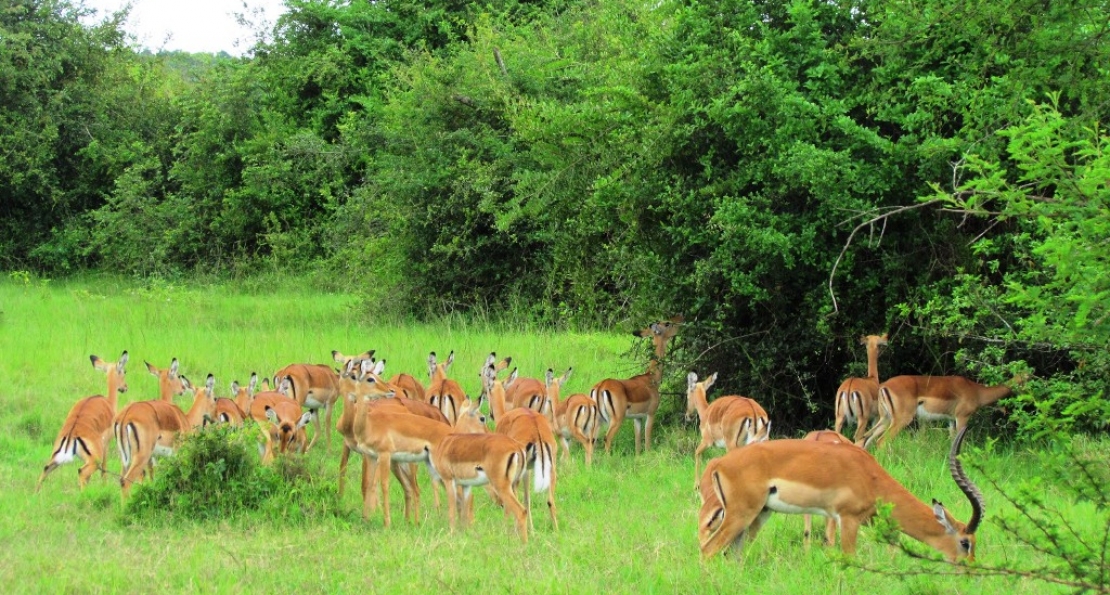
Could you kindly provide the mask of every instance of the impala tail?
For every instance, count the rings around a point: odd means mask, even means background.
[[[554,463],[552,450],[550,445],[540,442],[529,447],[534,449],[535,462],[533,476],[533,492],[539,492],[544,491],[551,487],[553,467]]]

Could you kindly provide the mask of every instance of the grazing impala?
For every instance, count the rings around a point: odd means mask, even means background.
[[[569,457],[570,441],[572,437],[584,447],[586,464],[591,466],[594,444],[598,435],[600,417],[597,404],[586,395],[581,393],[574,394],[562,401],[560,395],[562,385],[569,379],[572,369],[568,368],[562,377],[556,378],[553,371],[549,369],[546,374],[547,394],[552,408],[553,426],[563,445],[562,456],[565,461]]]
[[[972,516],[967,525],[955,520],[943,506],[934,500],[931,506],[918,499],[892,477],[863,449],[848,445],[802,440],[775,440],[735,449],[708,464],[699,486],[703,503],[699,515],[699,538],[702,555],[710,558],[729,546],[738,551],[746,538],[752,539],[773,512],[819,514],[835,519],[841,528],[841,548],[848,555],[854,554],[859,527],[874,516],[880,502],[893,505],[891,516],[901,531],[937,550],[952,562],[974,556],[975,534],[981,519],[983,505],[982,496],[964,472],[958,458],[965,430],[956,435],[949,456],[951,476],[972,505]]]
[[[187,389],[179,373],[179,363],[177,358],[173,358],[169,367],[164,369],[159,369],[148,362],[144,362],[149,372],[159,379],[159,394],[161,400],[172,402],[175,396],[181,395],[185,393]]]
[[[879,387],[879,419],[864,437],[863,446],[869,447],[877,442],[880,447],[894,437],[916,418],[924,420],[948,419],[950,423],[950,431],[957,433],[965,428],[970,417],[981,407],[992,404],[1013,393],[1013,387],[1023,384],[1028,376],[1024,374],[1017,374],[1007,383],[994,386],[986,386],[960,376],[897,376],[889,379]]]
[[[520,479],[530,457],[535,455],[528,452],[525,446],[512,438],[502,434],[455,433],[443,438],[431,452],[431,464],[437,476],[444,481],[448,495],[448,508],[449,526],[453,532],[456,526],[456,516],[461,517],[461,523],[465,528],[472,518],[471,489],[475,486],[489,485],[495,496],[515,519],[517,529],[523,544],[528,542],[528,525],[526,511],[514,493],[513,487]]]
[[[862,441],[871,420],[877,416],[877,402],[879,391],[878,356],[880,347],[888,344],[887,334],[882,335],[871,335],[860,338],[860,343],[866,346],[868,366],[867,378],[851,377],[842,382],[836,393],[835,410],[835,432],[839,433],[846,424],[856,423],[854,439],[858,444]]]
[[[662,364],[668,343],[676,334],[684,317],[676,316],[669,320],[655,323],[644,329],[634,332],[634,336],[651,337],[656,350],[646,373],[625,380],[611,379],[602,380],[591,389],[590,396],[598,405],[601,416],[609,425],[606,435],[606,452],[610,453],[613,440],[625,417],[632,419],[634,426],[634,442],[636,455],[640,452],[641,423],[645,424],[644,450],[650,449],[651,433],[655,414],[660,402],[659,386],[662,376]]]
[[[525,468],[524,505],[527,516],[531,522],[531,492],[548,491],[547,503],[553,527],[558,529],[555,493],[557,478],[555,463],[558,447],[548,418],[531,409],[522,407],[505,412],[506,393],[516,378],[515,369],[508,380],[503,382],[497,379],[497,369],[491,365],[486,370],[483,381],[490,399],[490,411],[496,422],[496,432],[510,437],[523,444],[530,455]]]
[[[306,438],[304,429],[314,416],[312,411],[302,412],[300,404],[279,389],[289,389],[287,380],[275,391],[263,391],[256,394],[251,401],[249,411],[250,417],[264,428],[264,442],[262,446],[262,463],[267,464],[271,463],[276,455],[296,452],[303,453],[306,449]]]
[[[94,355],[90,356],[93,367],[107,374],[107,396],[97,395],[84,398],[76,402],[70,410],[54,443],[52,454],[36,485],[36,493],[48,475],[59,466],[80,458],[84,464],[78,471],[79,485],[83,490],[94,471],[99,468],[103,472],[106,453],[112,433],[112,423],[116,413],[119,393],[126,392],[128,388],[125,379],[125,366],[128,360],[128,354],[125,350],[117,362],[109,363]]]
[[[803,437],[804,440],[837,444],[854,445],[852,441],[838,432],[833,430],[819,430],[810,432]],[[826,517],[826,523],[824,545],[835,545],[836,531],[836,521],[831,517]],[[812,529],[812,515],[807,513],[803,515],[804,523],[804,542],[807,548],[810,544]]]
[[[688,422],[695,409],[699,417],[701,441],[695,451],[695,489],[700,477],[700,466],[701,454],[709,447],[715,445],[729,450],[752,443],[765,441],[769,438],[770,422],[764,409],[755,401],[749,398],[740,396],[723,396],[715,399],[711,405],[707,400],[707,392],[717,379],[716,372],[700,383],[696,373],[690,372],[688,376],[687,406],[685,416]]]
[[[120,484],[122,498],[126,500],[132,484],[145,477],[153,477],[152,459],[156,456],[167,456],[173,454],[179,436],[212,421],[215,408],[214,390],[214,376],[209,373],[205,386],[194,388],[194,401],[188,413],[184,413],[176,404],[160,400],[133,402],[121,411],[114,424],[115,434],[122,465]],[[186,388],[191,388],[186,379],[182,377]]]
[[[318,414],[319,409],[324,409],[326,418],[324,429],[326,436],[326,449],[330,450],[332,419],[332,410],[341,393],[339,385],[340,373],[327,365],[311,364],[291,364],[277,371],[274,376],[274,385],[279,385],[285,377],[290,379],[290,397],[313,413],[314,425],[315,430],[312,439],[305,448],[305,452],[312,448],[320,433],[320,420]],[[371,359],[374,354],[373,350],[354,356],[345,356],[341,353],[333,350],[333,359],[344,363]]]

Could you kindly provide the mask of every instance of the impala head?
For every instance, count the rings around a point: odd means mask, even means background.
[[[242,386],[237,381],[233,381],[231,385],[232,398],[243,411],[248,411],[252,398],[258,387],[259,381],[257,373],[252,372],[249,382],[247,386]]]
[[[687,403],[685,413],[685,420],[690,421],[696,409],[697,402],[707,402],[707,393],[710,388],[716,381],[719,374],[715,373],[699,383],[697,373],[690,372],[687,377]]]
[[[333,350],[332,352],[333,361],[340,363],[345,367],[352,361],[358,363],[362,360],[372,359],[375,353],[375,350],[368,350],[355,356],[348,356],[337,350]]]
[[[888,337],[887,333],[882,335],[869,335],[860,337],[859,344],[870,347],[873,345],[876,347],[888,345]]]
[[[304,429],[313,419],[314,413],[310,411],[303,413],[297,421],[281,420],[273,409],[267,408],[266,417],[272,423],[269,431],[271,442],[277,445],[277,452],[284,454],[290,451],[298,449],[300,444],[304,442]]]
[[[488,433],[488,428],[486,424],[486,416],[482,414],[480,409],[482,400],[480,396],[477,401],[468,399],[465,403],[454,427],[457,433]]]
[[[966,525],[955,520],[939,502],[933,500],[933,510],[938,522],[944,527],[947,536],[951,541],[950,547],[940,548],[952,562],[961,559],[974,560],[976,540],[975,534],[981,521],[984,507],[982,495],[976,486],[966,475],[958,458],[967,427],[965,427],[955,437],[949,455],[949,470],[955,482],[968,499],[972,508],[972,515]]]
[[[193,404],[188,413],[190,424],[194,427],[199,427],[214,422],[216,414],[216,402],[214,392],[215,380],[213,374],[208,374],[205,386],[193,388],[194,392],[194,399]],[[181,376],[183,383],[192,388],[185,377]]]
[[[428,358],[429,375],[433,383],[439,380],[443,380],[447,378],[448,371],[454,360],[454,353],[453,349],[445,362],[437,362],[437,360],[435,352],[431,352]]]
[[[108,383],[110,387],[115,387],[115,392],[120,393],[125,393],[128,389],[125,377],[125,367],[129,357],[126,350],[122,352],[120,359],[113,363],[106,362],[94,354],[90,356],[90,360],[94,368],[108,374]],[[106,395],[111,397],[114,395]]]
[[[172,397],[184,394],[187,390],[179,374],[179,362],[177,358],[173,358],[169,367],[164,369],[160,369],[148,362],[144,362],[147,368],[149,373],[159,379],[159,389],[161,397],[172,399]]]
[[[361,397],[368,399],[394,398],[399,391],[396,387],[383,379],[380,375],[384,372],[385,359],[373,363],[368,360],[363,360],[362,369],[359,376],[359,380],[356,392]]]
[[[664,344],[676,335],[680,326],[684,321],[684,316],[678,315],[669,319],[653,323],[645,328],[633,331],[634,336],[646,338],[651,337],[656,345]]]

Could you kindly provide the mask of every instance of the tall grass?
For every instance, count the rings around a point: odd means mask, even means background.
[[[614,456],[599,453],[592,468],[585,467],[580,447],[558,471],[559,532],[539,510],[530,543],[522,548],[509,520],[478,490],[474,524],[464,532],[449,534],[445,511],[433,508],[425,474],[420,525],[407,524],[396,509],[394,527],[384,530],[380,515],[363,521],[356,488],[348,490],[337,513],[302,519],[255,513],[206,522],[151,523],[122,517],[117,481],[96,477],[84,493],[77,490],[74,464],[56,471],[37,495],[32,491],[63,417],[77,397],[104,392],[104,377],[89,364],[90,353],[112,361],[125,349],[131,353],[125,402],[157,396],[157,380],[145,372],[144,360],[163,367],[177,356],[186,375],[199,379],[212,372],[223,396],[234,378],[244,382],[253,370],[265,375],[290,362],[328,362],[333,348],[349,353],[375,348],[387,361],[387,374],[405,371],[424,379],[428,351],[457,353],[451,375],[477,395],[479,366],[490,351],[512,356],[524,375],[540,376],[548,368],[575,370],[564,394],[583,391],[602,377],[636,374],[643,365],[623,357],[637,340],[625,335],[556,332],[490,320],[447,319],[432,325],[369,319],[350,296],[299,291],[293,283],[268,293],[224,286],[188,287],[103,280],[45,284],[31,279],[5,279],[0,282],[0,544],[0,584],[5,592],[290,592],[735,593],[1046,593],[1047,586],[1027,580],[881,575],[844,567],[834,549],[801,546],[801,518],[777,515],[737,561],[725,558],[701,562],[696,537],[698,502],[693,488],[694,425],[659,428],[654,450],[640,457],[631,456],[631,428],[622,428]],[[879,457],[891,473],[922,498],[937,497],[965,520],[969,513],[966,501],[945,472],[946,431],[928,429],[904,434]],[[993,490],[984,488],[989,513],[981,531],[979,557],[996,561],[1037,555],[999,532],[989,518],[1004,506]],[[990,455],[985,468],[1003,487],[1021,478],[1033,455],[1005,449]],[[912,571],[917,563],[881,544],[865,530],[857,559],[872,565]],[[320,442],[305,461],[320,481],[335,486],[339,449],[335,433],[330,452]],[[358,486],[353,464],[349,485]]]

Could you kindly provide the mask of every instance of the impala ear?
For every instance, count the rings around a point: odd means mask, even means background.
[[[237,381],[233,381],[230,388],[233,395],[237,395],[240,389],[240,385]]]
[[[565,384],[569,379],[571,377],[573,368],[572,367],[568,367],[567,371],[565,372],[560,381],[560,385]]]
[[[449,355],[445,364],[445,369],[450,367],[453,363],[455,356],[454,351],[452,350]]]
[[[936,519],[945,529],[946,533],[950,535],[957,534],[959,531],[953,524],[948,512],[940,502],[934,499],[932,502],[934,515]]]
[[[383,359],[374,364],[372,371],[376,375],[380,375],[384,373],[386,361],[387,360]]]
[[[494,365],[496,361],[496,356],[495,352],[491,352],[487,357],[484,363],[483,368],[489,367]]]
[[[304,413],[297,422],[296,429],[299,430],[303,428],[312,420],[314,416],[313,412],[309,411]]]
[[[545,376],[545,380],[546,386],[550,388],[554,382],[554,372],[550,367],[546,372]]]
[[[716,381],[718,377],[718,373],[716,372],[709,377],[704,381],[704,386],[707,391]]]
[[[258,380],[259,382],[258,376],[256,372],[252,372],[249,383],[248,389],[251,394],[255,392],[258,385]]]
[[[336,350],[332,350],[331,355],[332,353],[333,361],[340,362],[348,362],[340,351]]]
[[[205,388],[210,395],[213,392],[215,383],[214,375],[210,373],[207,377]]]
[[[687,391],[688,393],[694,390],[698,377],[696,373],[691,371],[687,376]]]
[[[160,375],[158,369],[150,363],[144,361],[144,363],[147,367],[148,371],[151,375],[158,376]]]
[[[512,384],[518,377],[518,369],[514,368],[511,373],[509,377],[505,382],[504,387],[508,388],[508,386]]]
[[[182,375],[180,379],[184,388],[187,390],[195,390],[191,383],[186,376]]]
[[[124,372],[124,368],[129,358],[128,352],[125,349],[122,353],[120,358],[117,363],[117,370],[120,374]]]
[[[176,378],[178,374],[179,370],[179,362],[177,358],[173,358],[171,362],[169,373],[169,378]]]

